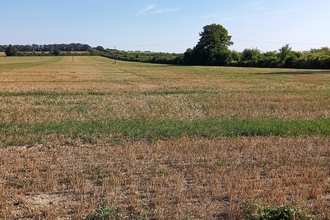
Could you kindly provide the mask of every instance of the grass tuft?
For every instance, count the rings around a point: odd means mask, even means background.
[[[97,210],[95,214],[91,214],[86,217],[85,220],[115,220],[119,219],[119,215],[116,210],[112,207],[109,207],[105,201],[102,206]]]
[[[296,207],[289,204],[285,204],[277,206],[264,206],[260,204],[254,203],[256,204],[248,205],[247,207],[247,211],[246,215],[245,220],[280,220],[278,219],[285,220],[291,220],[293,219],[297,220],[310,219],[310,215],[308,218],[300,207]]]

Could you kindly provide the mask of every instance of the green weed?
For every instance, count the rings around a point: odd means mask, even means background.
[[[307,217],[301,208],[297,207],[287,204],[276,206],[264,206],[260,204],[256,203],[254,203],[254,204],[246,206],[246,213],[245,220],[291,220],[293,219],[298,220],[307,219]]]
[[[13,187],[20,188],[24,187],[25,183],[26,185],[27,179],[25,177],[21,178],[17,177],[15,177],[7,179],[6,186],[9,187]]]
[[[86,217],[85,220],[115,220],[119,219],[119,215],[117,211],[113,207],[109,207],[105,201],[102,206],[97,210],[95,214],[91,214]]]
[[[97,137],[105,135],[118,142],[124,139],[137,140],[146,139],[152,141],[156,141],[159,139],[179,138],[184,136],[195,137],[215,138],[220,137],[255,136],[274,136],[293,137],[311,135],[326,136],[330,136],[330,118],[306,119],[296,119],[288,120],[276,118],[247,118],[243,119],[239,118],[225,119],[196,119],[191,121],[187,120],[165,119],[149,119],[137,118],[135,119],[116,119],[105,121],[80,121],[52,122],[26,123],[4,122],[0,123],[0,135],[7,136],[15,136],[16,142],[25,145],[29,145],[45,141],[45,136],[56,134],[57,135],[64,135],[70,139],[80,139],[86,142],[97,142]],[[8,146],[8,141],[4,141]]]

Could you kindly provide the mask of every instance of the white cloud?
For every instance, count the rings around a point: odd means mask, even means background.
[[[146,7],[137,14],[141,15],[156,14],[175,11],[182,9],[180,7],[164,9],[158,9],[156,5],[150,5]]]
[[[139,11],[138,15],[139,14],[141,14],[139,15],[144,14],[153,9],[157,6],[155,5],[150,5],[146,6],[143,10]]]
[[[178,7],[177,8],[163,9],[159,9],[151,12],[148,14],[155,14],[167,12],[176,11],[181,9]]]

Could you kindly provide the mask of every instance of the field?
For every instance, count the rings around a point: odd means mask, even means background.
[[[267,69],[249,68],[182,66],[160,65],[114,61],[100,57],[77,56],[74,60],[70,57],[0,57],[0,219],[85,219],[89,215],[108,211],[114,218],[123,219],[243,219],[248,208],[255,204],[272,205],[289,204],[302,209],[305,214],[320,219],[329,219],[330,212],[330,71],[324,70]]]

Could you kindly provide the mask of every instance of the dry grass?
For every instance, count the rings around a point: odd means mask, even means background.
[[[52,57],[37,57],[33,56],[21,57],[17,57],[7,56],[6,58],[5,53],[0,53],[0,57],[1,57],[0,61],[0,65],[5,64],[15,64],[22,63],[39,62],[44,62],[51,59],[55,59]],[[1,66],[0,69],[2,69]]]
[[[124,118],[142,117],[147,118],[173,118],[182,119],[205,118],[259,117],[306,118],[328,117],[330,107],[329,96],[330,75],[323,71],[299,74],[294,70],[281,70],[215,67],[182,67],[118,62],[116,66],[108,59],[96,57],[77,57],[73,63],[70,57],[61,57],[54,60],[37,61],[38,66],[0,67],[0,82],[1,120],[26,122],[35,121],[61,121],[70,119],[77,120]],[[289,71],[287,75],[273,72]]]
[[[241,206],[243,202],[259,201],[265,204],[277,204],[288,203],[309,208],[324,214],[317,217],[321,218],[330,217],[330,187],[329,169],[330,159],[329,140],[316,137],[286,138],[270,137],[260,138],[236,138],[228,140],[214,140],[187,138],[150,143],[146,141],[124,143],[120,145],[110,145],[106,142],[98,145],[64,145],[60,143],[53,143],[28,149],[20,147],[14,147],[0,150],[2,156],[0,170],[2,174],[0,195],[1,205],[1,217],[11,219],[15,217],[19,219],[66,219],[81,219],[95,210],[103,201],[107,201],[118,210],[122,219],[144,214],[159,219],[242,219],[242,211]]]
[[[107,120],[117,118],[160,118],[193,119],[200,118],[267,117],[276,117],[288,119],[293,118],[302,118],[311,119],[330,116],[330,101],[327,94],[310,94],[306,95],[292,94],[283,95],[277,94],[250,94],[232,93],[228,94],[214,93],[178,94],[165,94],[121,93],[113,93],[97,95],[85,93],[77,94],[59,94],[53,93],[38,95],[31,94],[11,95],[11,94],[0,96],[1,110],[0,121],[30,122],[80,120],[85,121],[94,119]]]
[[[119,62],[115,66],[109,59],[98,57],[76,57],[74,63],[70,57],[58,57],[46,58],[54,60],[54,62],[41,61],[44,65],[15,68],[0,67],[1,78],[0,91],[25,91],[36,90],[59,91],[97,91],[120,92],[140,92],[176,90],[210,90],[219,92],[270,93],[274,92],[279,93],[289,93],[293,91],[308,93],[312,91],[322,93],[322,91],[329,88],[330,76],[327,71],[300,70],[276,69],[237,68],[231,67],[187,67]],[[21,58],[9,58],[15,63],[19,63]],[[22,57],[22,61],[30,59],[35,59],[39,62],[38,58],[28,58]]]
[[[151,142],[147,140],[137,141],[128,140],[115,145],[106,135],[100,137],[96,144],[84,144],[77,139],[68,140],[60,135],[51,141],[27,148],[23,146],[0,148],[0,219],[82,219],[94,211],[106,200],[117,210],[121,219],[135,219],[144,216],[154,219],[242,219],[244,202],[258,201],[266,205],[288,203],[308,208],[320,219],[330,218],[330,164],[329,137],[306,136],[300,137],[239,137],[227,139],[207,139],[200,137],[184,137],[177,139],[167,139]],[[0,122],[23,123],[109,120],[118,118],[177,119],[216,118],[261,118],[276,117],[286,119],[304,118],[309,119],[330,117],[330,75],[328,71],[213,67],[188,67],[118,62],[115,66],[111,60],[99,57],[75,57],[75,63],[68,57],[34,57],[10,58],[0,58]],[[10,140],[13,136],[0,136],[3,141]]]

